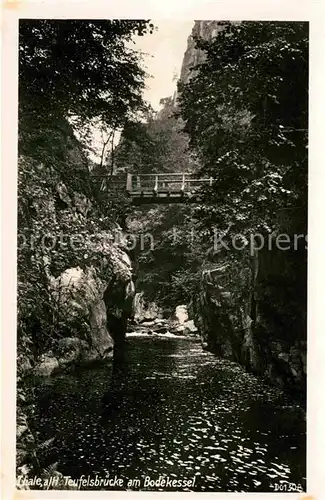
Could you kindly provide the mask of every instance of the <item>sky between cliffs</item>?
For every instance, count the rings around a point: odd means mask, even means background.
[[[147,89],[144,93],[144,97],[152,106],[155,110],[159,110],[159,102],[161,98],[173,95],[176,89],[176,79],[179,77],[183,58],[187,45],[187,39],[191,32],[194,22],[193,20],[167,20],[157,21],[153,20],[154,25],[157,27],[157,31],[150,35],[135,38],[134,48],[144,53],[144,63],[147,72],[150,76],[146,80]]]

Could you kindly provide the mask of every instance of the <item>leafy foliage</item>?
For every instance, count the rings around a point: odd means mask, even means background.
[[[186,129],[190,136],[191,145],[199,155],[203,174],[215,177],[215,185],[206,192],[205,201],[209,203],[209,208],[200,207],[199,216],[205,225],[217,225],[221,229],[225,229],[230,225],[237,231],[267,230],[272,225],[275,211],[283,207],[302,205],[306,209],[307,163],[308,61],[308,23],[262,22],[244,22],[240,23],[224,23],[224,28],[212,42],[197,40],[197,46],[206,53],[206,59],[188,83],[178,85],[181,92],[179,102]]]
[[[60,146],[60,137],[70,124],[82,142],[84,151],[90,148],[92,131],[96,126],[115,130],[122,127],[126,121],[132,119],[146,110],[147,106],[143,100],[142,93],[144,86],[145,71],[141,68],[141,56],[131,46],[132,37],[136,35],[143,36],[155,29],[150,21],[140,20],[30,20],[20,20],[19,32],[19,152],[46,163],[53,161],[53,155],[64,170],[65,155]],[[80,164],[85,162],[79,158]]]
[[[153,173],[176,172],[185,172],[192,171],[196,164],[195,154],[190,152],[188,146],[188,139],[187,135],[183,133],[183,122],[176,114],[176,109],[172,98],[166,98],[161,100],[162,108],[159,112],[148,112],[145,121],[131,121],[126,124],[123,130],[120,143],[116,149],[116,161],[117,171],[126,171],[130,173]]]
[[[128,119],[145,108],[142,96],[145,73],[140,65],[140,55],[126,45],[134,35],[144,35],[153,30],[153,25],[147,21],[137,20],[21,20],[19,27],[19,149],[20,155],[18,197],[18,220],[20,237],[18,259],[19,329],[23,337],[26,332],[37,331],[40,339],[50,337],[58,327],[53,320],[53,308],[49,301],[47,272],[59,275],[64,269],[78,265],[90,265],[90,258],[97,258],[94,248],[90,253],[87,243],[94,235],[110,229],[127,208],[127,203],[120,204],[120,196],[115,200],[103,200],[98,194],[98,185],[91,176],[85,152],[85,145],[76,139],[73,131],[83,126],[85,134],[79,134],[87,142],[87,128],[94,120],[103,122],[108,127],[119,127]],[[86,217],[75,208],[75,197],[83,204],[91,203],[90,216]],[[65,242],[62,249],[62,235],[83,240],[84,244],[72,246]],[[67,192],[64,200],[57,191],[58,185],[63,185]],[[45,262],[50,262],[50,267],[47,271]]]
[[[280,211],[292,209],[303,233],[306,224],[307,184],[308,43],[308,25],[304,23],[260,22],[242,22],[238,23],[223,23],[223,28],[213,40],[196,39],[197,47],[206,54],[204,63],[194,68],[193,76],[187,84],[180,82],[177,107],[172,99],[165,100],[163,109],[156,115],[151,115],[146,122],[125,128],[117,154],[117,160],[122,171],[147,173],[192,170],[205,177],[213,177],[216,181],[202,192],[202,202],[195,206],[183,205],[142,209],[143,216],[129,214],[129,230],[136,226],[130,222],[136,218],[143,221],[137,229],[154,235],[155,249],[136,253],[135,259],[138,267],[138,285],[152,298],[168,304],[187,302],[197,293],[201,270],[225,258],[235,276],[239,267],[249,265],[248,256],[236,251],[221,254],[213,247],[215,230],[222,234],[227,244],[238,232],[247,237],[258,232],[267,234],[281,227]]]
[[[104,122],[122,122],[129,113],[143,105],[142,96],[144,72],[140,67],[138,54],[125,46],[136,33],[141,36],[153,30],[153,25],[147,21],[141,20],[20,20],[19,33],[19,70],[20,86],[19,93],[21,109],[26,113],[26,107],[34,116],[38,110],[47,109],[50,117],[77,116],[85,121],[95,117],[101,116]]]

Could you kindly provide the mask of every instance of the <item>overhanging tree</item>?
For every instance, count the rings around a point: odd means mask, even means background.
[[[146,108],[142,96],[145,73],[142,68],[139,54],[127,46],[134,35],[144,35],[154,28],[148,20],[31,20],[25,19],[20,21],[19,32],[19,151],[21,155],[18,171],[18,217],[19,231],[26,237],[49,234],[58,241],[59,234],[97,234],[118,219],[124,207],[99,206],[95,191],[97,187],[90,176],[87,162],[80,143],[73,134],[76,127],[86,129],[94,120],[112,128],[121,126],[127,120]],[[49,248],[37,243],[36,245],[22,245],[18,250],[18,262],[19,326],[20,336],[31,333],[31,324],[40,319],[44,321],[38,332],[45,337],[46,324],[51,331],[51,315],[46,315],[46,305],[48,298],[46,291],[47,282],[44,266],[44,257],[51,262],[51,272],[56,276],[66,268],[84,264],[89,265],[80,252],[67,248],[63,251],[59,247]],[[74,193],[91,199],[91,214],[81,220],[68,201],[74,199]],[[61,206],[57,188],[61,184],[66,188],[68,204]],[[45,283],[45,289],[40,290],[41,283]]]
[[[224,29],[210,43],[197,38],[197,46],[206,52],[206,60],[196,71],[189,83],[179,85],[180,95],[179,102],[186,129],[190,136],[192,146],[198,154],[202,165],[202,172],[217,179],[212,189],[207,190],[205,200],[209,202],[209,208],[201,207],[200,218],[205,224],[225,229],[231,226],[237,231],[268,230],[279,208],[301,206],[302,212],[306,211],[307,187],[308,39],[308,23],[292,22],[243,22],[239,23],[224,23]]]

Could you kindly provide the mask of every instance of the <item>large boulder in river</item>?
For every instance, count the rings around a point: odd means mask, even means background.
[[[149,321],[153,321],[158,318],[159,320],[163,316],[161,308],[154,302],[148,302],[145,298],[143,292],[135,293],[133,304],[133,317],[136,323],[140,323]]]
[[[198,329],[195,324],[193,320],[188,320],[183,324],[184,328],[184,334],[187,335],[193,335],[197,334],[198,330]]]
[[[180,335],[196,335],[198,330],[192,319],[189,319],[188,307],[185,305],[180,305],[176,307],[173,317],[172,316],[170,323],[170,328],[172,333]]]

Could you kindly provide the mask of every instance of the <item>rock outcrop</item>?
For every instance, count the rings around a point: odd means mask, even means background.
[[[203,272],[200,289],[192,305],[194,317],[205,347],[222,357],[236,361],[246,366],[248,370],[264,376],[275,384],[295,391],[299,394],[304,394],[306,385],[306,350],[307,346],[306,329],[307,324],[306,319],[307,304],[306,297],[306,269],[307,259],[304,239],[297,246],[285,251],[275,248],[263,248],[253,257],[247,259],[247,254],[236,264],[224,257]],[[292,236],[291,241],[295,241],[292,220],[290,226],[286,226],[282,231]]]
[[[89,163],[82,147],[68,122],[63,119],[51,124],[49,116],[46,129],[36,127],[21,135],[19,147],[18,190],[19,197],[18,210],[19,229],[18,256],[17,409],[17,476],[34,475],[41,477],[53,476],[62,477],[48,457],[43,456],[48,448],[48,443],[40,443],[34,424],[34,403],[33,376],[46,377],[62,371],[73,370],[78,366],[110,359],[114,348],[124,342],[127,319],[132,313],[134,289],[132,264],[124,248],[114,234],[122,232],[106,205],[104,210],[98,195],[99,187],[91,177]]]
[[[102,267],[100,274],[93,266],[86,267],[84,271],[81,267],[67,269],[57,278],[49,277],[49,289],[57,310],[56,323],[63,336],[53,340],[50,350],[39,357],[33,372],[38,375],[48,375],[69,367],[112,358],[114,344],[124,342],[127,318],[131,316],[133,299],[135,290],[132,278],[132,267],[128,256],[119,248],[113,245],[103,250],[102,256],[110,263],[109,272]]]
[[[306,295],[306,255],[304,239],[295,250],[262,249],[252,258],[249,252],[231,258],[227,255],[219,255],[208,263],[202,274],[200,288],[194,298],[190,311],[201,336],[204,347],[223,357],[242,363],[249,370],[261,374],[278,385],[296,390],[304,395],[306,382],[306,312],[307,308]],[[213,39],[223,30],[224,23],[219,21],[195,21],[191,34],[188,39],[187,47],[182,64],[180,79],[182,83],[188,83],[197,65],[204,62],[205,54],[195,47],[195,38],[199,37],[207,41]],[[292,243],[296,235],[306,234],[306,207],[301,207],[287,215],[279,214],[274,226],[279,228],[279,232],[289,235]]]
[[[196,335],[198,331],[193,319],[189,319],[189,313],[187,305],[179,305],[175,307],[175,311],[170,321],[170,329],[171,333],[174,333],[180,335]]]
[[[223,29],[222,22],[213,20],[197,20],[194,24],[192,31],[187,40],[187,46],[182,63],[180,76],[180,80],[184,83],[187,83],[193,73],[192,69],[199,64],[204,63],[205,55],[203,51],[199,50],[195,47],[195,38],[198,37],[208,41],[214,38]]]
[[[26,301],[26,283],[30,280],[29,275],[39,284],[35,290],[31,288],[27,305],[32,304],[42,317],[30,314],[32,321],[27,332],[33,345],[33,358],[21,359],[20,369],[25,373],[33,371],[36,375],[47,375],[83,364],[113,357],[113,346],[124,342],[127,320],[132,314],[132,307],[135,290],[132,278],[133,272],[131,261],[116,233],[122,233],[121,228],[112,221],[104,221],[94,200],[59,179],[59,175],[49,168],[23,156],[20,160],[21,183],[25,192],[21,193],[28,204],[29,213],[33,215],[28,220],[30,234],[32,234],[33,248],[30,256],[26,237],[21,252],[22,258],[26,254],[30,262],[27,268],[25,259],[20,278],[20,287],[25,290],[23,297]],[[32,294],[40,294],[39,305]],[[38,186],[43,184],[45,187],[41,190]]]
[[[176,307],[175,314],[175,318],[177,322],[181,325],[188,321],[188,310],[186,305],[179,305]]]

